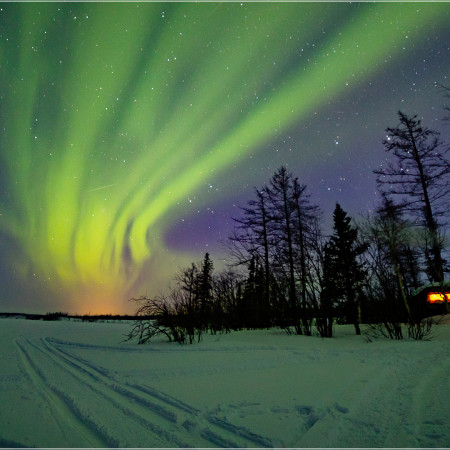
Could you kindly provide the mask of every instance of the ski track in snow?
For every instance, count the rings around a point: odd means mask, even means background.
[[[64,447],[145,447],[149,448],[200,447],[342,447],[415,447],[426,448],[449,447],[450,381],[449,330],[442,328],[442,337],[433,342],[396,342],[384,340],[369,344],[355,337],[324,341],[258,332],[210,337],[202,345],[182,347],[159,342],[147,346],[117,345],[115,328],[104,327],[97,346],[87,342],[100,335],[99,328],[74,324],[29,324],[25,322],[7,322],[11,340],[3,340],[12,369],[0,371],[0,392],[4,407],[17,399],[17,407],[11,417],[5,407],[0,410],[0,447],[50,446],[54,443]],[[11,385],[15,396],[7,394]]]
[[[24,367],[53,412],[55,418],[64,434],[75,440],[77,436],[83,446],[94,447],[234,447],[273,447],[271,440],[230,422],[211,413],[204,413],[164,393],[149,386],[131,384],[117,381],[108,371],[81,358],[70,352],[70,347],[89,347],[49,338],[37,338],[33,339],[17,339],[15,343],[21,355]],[[103,419],[105,411],[108,411],[108,424],[113,424],[105,428]]]

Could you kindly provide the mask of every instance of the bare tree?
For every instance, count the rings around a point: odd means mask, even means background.
[[[142,297],[130,299],[139,305],[136,315],[138,317],[128,335],[126,340],[136,339],[138,344],[143,344],[158,335],[163,335],[167,337],[170,342],[186,343],[187,334],[184,325],[180,319],[184,305],[178,290],[172,290],[168,296],[162,295],[152,298]]]
[[[241,208],[243,212],[242,218],[238,219],[233,219],[237,225],[233,233],[230,237],[228,247],[238,264],[248,267],[252,261],[257,264],[261,264],[264,268],[264,301],[267,307],[270,303],[270,282],[271,278],[270,257],[270,248],[272,244],[270,241],[270,219],[268,211],[268,202],[266,189],[254,189],[256,198],[249,201],[247,207]]]
[[[278,244],[277,248],[281,250],[282,254],[285,258],[287,270],[288,294],[291,322],[298,334],[302,334],[302,328],[300,324],[300,314],[297,295],[294,258],[294,216],[295,206],[292,200],[293,179],[291,174],[287,171],[286,167],[282,167],[275,172],[270,181],[270,184],[266,190],[268,197],[272,205],[271,212],[271,217],[274,223],[273,232],[276,240]]]
[[[297,178],[294,178],[292,186],[292,191],[291,195],[294,208],[294,242],[296,245],[297,263],[300,286],[301,310],[301,317],[303,328],[303,332],[308,335],[311,335],[312,308],[312,304],[314,293],[314,285],[317,281],[312,275],[318,273],[314,271],[313,261],[318,250],[317,246],[321,236],[319,224],[320,218],[320,210],[318,206],[311,203],[310,197],[306,192],[307,188],[306,184],[300,184]]]
[[[244,283],[242,275],[234,270],[226,270],[215,275],[213,279],[214,301],[214,310],[213,318],[217,328],[223,330],[228,333],[231,330],[239,330],[246,326],[247,316],[243,313],[242,309],[243,298],[242,287]]]
[[[387,152],[392,152],[395,159],[386,166],[374,171],[377,176],[377,182],[380,190],[387,195],[399,197],[401,206],[424,225],[430,237],[430,248],[426,252],[429,276],[434,281],[443,282],[444,262],[441,254],[442,250],[442,241],[439,236],[439,227],[438,218],[447,212],[450,189],[448,178],[450,171],[450,165],[446,155],[449,149],[443,145],[439,138],[439,133],[422,126],[417,116],[409,117],[399,111],[400,124],[396,127],[386,129],[387,137],[383,142]]]
[[[275,323],[290,332],[294,329],[297,334],[311,334],[312,311],[312,299],[315,294],[314,289],[313,273],[315,269],[311,266],[316,249],[314,248],[320,213],[318,207],[312,204],[306,190],[306,185],[302,184],[288,172],[284,166],[274,173],[268,185],[260,189],[255,189],[256,198],[248,202],[246,207],[242,209],[243,213],[241,218],[235,220],[237,225],[230,239],[228,247],[233,258],[239,265],[243,265],[251,272],[258,273],[258,277],[264,278],[264,302],[261,306],[267,312],[271,307]]]
[[[412,223],[404,218],[402,208],[386,196],[383,196],[383,202],[372,217],[368,218],[363,228],[365,240],[370,243],[366,256],[366,264],[368,268],[369,278],[365,288],[370,303],[369,308],[371,310],[369,315],[372,330],[392,339],[403,339],[404,335],[402,324],[406,324],[408,336],[414,339],[422,339],[429,333],[429,323],[423,321],[424,316],[423,305],[412,302],[412,296],[419,283],[420,271],[418,250],[414,246],[415,228]]]
[[[200,269],[197,264],[193,263],[187,268],[181,269],[179,273],[174,277],[179,290],[184,299],[185,324],[190,343],[192,344],[194,339],[195,334],[197,331],[197,339],[201,340],[201,327],[199,326],[200,298],[199,291],[200,273]]]

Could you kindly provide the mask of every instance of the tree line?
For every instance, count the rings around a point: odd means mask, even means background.
[[[444,227],[449,198],[449,147],[440,140],[438,133],[423,126],[417,116],[408,116],[399,111],[399,125],[386,129],[386,138],[383,143],[390,160],[374,172],[381,200],[373,214],[353,220],[338,202],[333,213],[333,233],[328,237],[322,230],[322,211],[311,199],[306,185],[284,167],[279,168],[265,185],[254,189],[254,195],[241,210],[241,217],[234,219],[235,227],[225,244],[229,255],[230,264],[226,270],[216,274],[209,253],[201,262],[182,269],[176,275],[169,293],[152,298],[142,297],[133,300],[139,304],[137,314],[142,320],[137,320],[128,337],[142,343],[158,334],[165,334],[169,340],[184,343],[199,341],[205,332],[217,333],[243,329],[281,327],[288,333],[332,337],[334,323],[353,323],[357,335],[361,333],[360,323],[369,323],[382,334],[393,339],[401,339],[406,336],[421,340],[427,333],[430,325],[424,322],[424,305],[415,299],[414,292],[422,285],[433,282],[442,290],[448,268],[443,256],[445,252]]]

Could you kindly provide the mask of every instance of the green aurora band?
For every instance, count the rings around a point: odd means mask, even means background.
[[[283,133],[362,81],[378,74],[386,59],[403,58],[402,44],[407,36],[411,45],[419,41],[426,27],[447,27],[446,4],[316,4],[288,3],[254,4],[184,3],[1,4],[1,157],[6,195],[0,199],[0,230],[18,243],[23,253],[13,263],[24,281],[33,274],[45,280],[52,294],[94,312],[121,310],[124,298],[129,292],[138,293],[148,262],[161,243],[165,228],[178,216],[183,201],[219,171],[223,171],[278,134]]]

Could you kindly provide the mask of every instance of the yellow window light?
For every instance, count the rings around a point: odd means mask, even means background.
[[[441,292],[429,292],[427,298],[427,302],[430,303],[441,303],[445,301],[445,297],[449,302],[450,300],[450,293],[446,292],[445,294]]]

